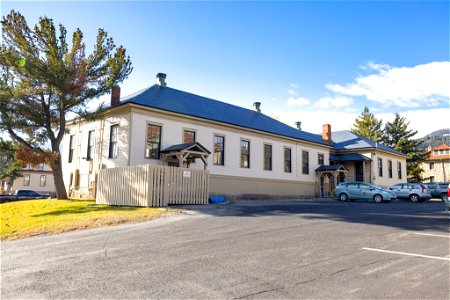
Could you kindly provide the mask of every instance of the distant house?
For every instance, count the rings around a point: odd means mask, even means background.
[[[429,148],[427,154],[427,160],[422,163],[423,175],[424,180],[428,182],[446,182],[450,181],[450,146],[446,144],[442,144],[433,148]]]
[[[70,196],[88,197],[94,195],[100,169],[145,164],[191,167],[195,169],[208,168],[210,172],[210,194],[242,198],[308,196],[329,194],[333,187],[341,180],[362,180],[385,186],[406,180],[406,155],[348,132],[331,132],[331,125],[325,124],[322,129],[322,135],[310,133],[291,127],[264,114],[258,102],[254,103],[255,111],[168,87],[165,81],[166,75],[159,72],[157,84],[124,98],[120,98],[120,88],[114,87],[111,97],[111,104],[102,119],[92,122],[76,119],[68,122],[68,133],[64,136],[62,157],[65,183]],[[195,147],[189,151],[197,155],[197,159],[187,158],[179,150]]]
[[[45,164],[41,164],[35,167],[29,165],[25,168],[21,170],[23,177],[16,178],[10,190],[12,194],[15,190],[31,190],[42,193],[47,193],[53,196],[55,195],[55,187],[53,178],[53,174],[51,168]],[[8,180],[2,180],[0,183],[0,193],[7,191],[8,187]]]

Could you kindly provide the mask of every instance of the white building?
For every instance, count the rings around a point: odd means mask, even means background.
[[[111,105],[102,119],[92,122],[77,119],[68,123],[68,134],[64,136],[62,157],[65,183],[70,195],[85,197],[94,194],[99,169],[142,164],[160,165],[165,164],[174,165],[173,161],[162,160],[161,151],[175,145],[198,142],[211,153],[206,161],[210,174],[210,194],[244,198],[313,195],[319,194],[320,186],[327,182],[319,179],[316,170],[322,165],[342,163],[349,172],[347,176],[381,185],[386,186],[406,180],[406,157],[401,153],[354,135],[345,141],[345,134],[338,133],[339,140],[332,143],[333,134],[329,125],[324,126],[322,135],[313,134],[296,129],[264,115],[260,110],[260,103],[255,103],[255,111],[167,87],[165,81],[166,75],[159,72],[157,84],[120,100],[120,90],[117,86],[112,92]],[[204,168],[203,162],[198,159],[190,165],[190,168]],[[383,173],[378,172],[378,158],[382,159]],[[349,153],[357,156],[348,157]],[[360,178],[361,169],[364,176]]]

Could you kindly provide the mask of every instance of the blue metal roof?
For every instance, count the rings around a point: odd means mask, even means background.
[[[327,142],[322,139],[321,135],[314,134],[298,130],[274,119],[267,116],[262,113],[229,104],[219,101],[167,87],[163,87],[156,84],[155,85],[136,93],[122,99],[119,105],[131,103],[162,110],[219,122],[256,130],[323,145],[330,146]]]
[[[375,148],[407,157],[402,153],[384,145],[380,143],[378,143],[349,131],[339,131],[337,132],[332,132],[332,136],[333,144],[334,149],[338,151],[341,150],[348,150],[368,148]]]
[[[357,153],[352,153],[348,154],[342,154],[338,156],[338,161],[342,162],[349,161],[370,161],[371,159],[361,154]]]

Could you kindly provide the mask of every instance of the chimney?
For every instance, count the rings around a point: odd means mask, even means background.
[[[295,121],[295,124],[298,130],[301,130],[301,126],[302,122],[301,121],[297,121],[296,123]]]
[[[261,103],[259,102],[254,102],[253,106],[254,106],[256,111],[259,112],[261,112],[260,105],[261,107]]]
[[[161,86],[162,87],[166,87],[167,85],[165,81],[165,80],[167,76],[165,73],[158,73],[156,76],[157,80],[157,84]]]
[[[112,87],[111,98],[111,107],[114,107],[118,105],[120,101],[120,87],[118,86],[114,86]]]
[[[327,143],[331,145],[332,143],[331,129],[331,125],[329,124],[324,124],[322,127],[322,139],[326,141]]]

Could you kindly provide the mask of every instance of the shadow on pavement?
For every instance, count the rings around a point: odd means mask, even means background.
[[[318,199],[320,200],[296,201],[278,201],[274,200],[258,201],[238,201],[225,204],[193,205],[183,206],[185,209],[203,214],[220,217],[253,217],[276,216],[297,216],[301,218],[313,220],[330,220],[358,224],[365,224],[394,227],[407,230],[419,231],[430,230],[439,231],[449,233],[450,229],[450,215],[445,209],[445,205],[440,202],[412,203],[403,201],[395,201],[391,203],[386,203],[380,204],[361,202],[348,202],[344,203],[328,199]]]

